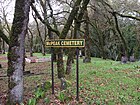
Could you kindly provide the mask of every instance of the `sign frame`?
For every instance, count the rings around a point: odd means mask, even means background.
[[[45,47],[53,47],[58,48],[56,47],[61,47],[64,48],[62,47],[69,48],[75,47],[73,48],[80,47],[85,47],[85,39],[53,39],[51,40],[46,40],[45,43]]]
[[[81,48],[85,47],[85,39],[54,39],[50,40],[47,40],[45,41],[46,43],[49,42],[53,41],[55,44],[55,41],[57,41],[61,43],[60,41],[72,41],[77,44],[79,43],[79,45],[78,46],[74,45],[64,46],[61,44],[56,45],[58,46],[53,45],[53,42],[51,46],[51,44],[49,45],[47,45],[45,44],[45,47],[50,47],[51,49],[51,63],[52,77],[52,94],[54,94],[54,69],[53,56],[54,48],[60,48],[58,47],[63,48],[76,48],[76,100],[79,101],[79,47],[83,47]],[[77,42],[77,43],[73,41],[80,41],[82,42]]]

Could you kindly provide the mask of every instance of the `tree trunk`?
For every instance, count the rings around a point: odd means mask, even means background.
[[[58,56],[57,61],[57,65],[58,75],[59,80],[60,79],[65,77],[64,69],[63,56],[63,50],[64,49],[61,48],[57,49],[57,54]]]
[[[31,38],[30,47],[30,57],[33,57],[33,38]]]
[[[33,34],[29,28],[28,29],[31,36],[30,38],[28,33],[27,36],[28,34],[28,38],[30,49],[29,48],[30,51],[30,57],[33,57]]]
[[[71,73],[72,69],[72,63],[74,63],[74,48],[69,48],[68,51],[68,56],[66,66],[66,74],[69,75]],[[74,34],[73,36],[74,33],[72,28],[71,31],[71,37],[73,40]]]
[[[87,8],[86,8],[84,16],[85,22],[85,28],[84,26],[85,33],[84,38],[85,36],[85,57],[83,61],[84,63],[88,63],[91,62],[91,58],[90,49],[90,44],[89,31],[89,22],[88,24],[89,20],[88,13]]]
[[[8,44],[9,44],[9,40],[7,36],[5,35],[1,29],[0,30],[0,37]]]
[[[45,49],[45,45],[46,44],[42,43],[42,55],[45,56],[46,54]]]
[[[88,0],[87,1],[83,1],[86,3],[81,4],[83,5],[82,8],[77,16],[77,18],[74,23],[74,36],[71,36],[75,39],[79,37],[76,35],[81,34],[79,32],[81,24],[79,21],[81,21],[84,15],[84,11],[87,5],[84,4],[88,4],[86,2],[90,2]],[[68,56],[66,68],[66,74],[70,74],[71,70],[72,66],[71,68],[73,60],[75,52],[75,49],[70,49],[72,50],[68,52]]]
[[[5,43],[3,39],[2,42],[2,54],[5,54]]]
[[[55,48],[53,51],[53,55],[52,58],[53,56],[53,61],[56,62],[57,62],[57,56]]]
[[[2,41],[0,37],[0,54],[2,54]]]
[[[104,46],[104,42],[103,33],[101,32],[102,31],[97,29],[98,32],[99,44],[100,49],[101,53],[100,51],[101,58],[106,59],[105,50]],[[97,28],[98,28],[98,27],[97,26]]]
[[[62,48],[58,48],[57,51],[57,57],[58,55],[57,62],[57,67],[58,77],[60,80],[61,84],[61,88],[62,90],[66,89],[67,86],[65,85],[67,85],[64,77],[65,77],[64,67],[63,58],[63,49]]]
[[[0,19],[0,38],[8,44],[9,44],[9,40],[7,36],[4,34],[2,24]],[[1,45],[2,45],[2,44],[1,43]]]
[[[43,49],[42,47],[43,53],[42,51],[44,57],[46,54],[46,50],[45,43],[47,36],[47,32],[45,24],[44,26],[44,34],[45,34],[43,42],[43,47],[42,45]]]
[[[116,26],[116,30],[117,30],[123,43],[123,48],[124,52],[122,52],[126,54],[127,57],[128,55],[128,47],[125,39],[122,34],[119,26],[118,19],[115,13],[112,13],[112,14],[114,17]]]
[[[60,35],[60,39],[65,39],[68,32],[72,24],[76,14],[77,14],[78,10],[79,10],[79,6],[82,0],[77,0],[75,3],[75,4],[71,12],[65,25],[64,26],[64,27]],[[65,77],[64,76],[65,72],[64,71],[63,56],[62,49],[57,49],[59,50],[58,53],[59,51],[58,56],[57,64],[58,68],[57,66],[58,70],[58,72],[61,72],[59,73],[58,73],[58,77],[61,76]]]
[[[74,60],[75,52],[75,48],[70,48],[68,51],[68,57],[66,65],[66,73],[68,76],[71,72],[72,64]],[[75,20],[74,25],[74,35],[73,36],[71,35],[73,39],[76,39],[77,37],[78,29],[80,29],[80,23],[77,22],[77,20]]]
[[[38,20],[37,22],[37,17],[35,16],[33,16],[36,23],[36,26],[38,33],[41,43],[41,52],[44,57],[45,55],[45,46],[44,41],[41,34],[39,27]]]
[[[71,26],[71,25],[73,22],[75,18],[75,16],[78,12],[79,10],[79,6],[82,0],[77,0],[75,3],[75,5],[72,10],[65,25],[64,26],[64,27],[60,35],[60,39],[65,39],[68,32]],[[82,8],[79,14],[78,15],[78,20],[81,20],[83,16],[84,10],[89,2],[89,0],[88,0],[84,1],[84,3],[82,4]],[[64,67],[62,67],[60,68],[64,69]],[[80,26],[80,22],[78,25]],[[71,65],[66,65],[69,66]],[[63,55],[62,53],[61,55]],[[62,57],[61,59],[63,59]],[[63,65],[62,63],[61,65]],[[58,71],[60,71],[59,69]],[[65,70],[61,70],[63,71]],[[68,71],[70,71],[69,69]]]
[[[13,23],[10,37],[8,57],[8,68],[7,72],[8,78],[8,89],[9,87],[8,96],[8,100],[7,104],[10,105],[14,105],[18,104],[19,105],[23,100],[23,81],[24,57],[25,47],[24,49],[25,36],[27,32],[27,27],[29,19],[29,15],[30,5],[31,1],[29,0],[16,0],[15,9],[15,11]]]
[[[73,59],[74,55],[73,57],[74,53],[72,52],[75,50],[71,48],[69,48],[68,51],[68,56],[66,66],[66,73],[68,76],[71,72],[72,68],[72,63]]]

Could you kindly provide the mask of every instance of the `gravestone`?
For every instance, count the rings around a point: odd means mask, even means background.
[[[25,58],[25,61],[29,63],[35,63],[36,61],[36,59],[34,58]]]
[[[130,61],[131,62],[135,62],[135,58],[133,54],[132,57],[131,55],[129,59]]]
[[[64,78],[60,78],[61,82],[61,88],[62,90],[66,89],[67,85],[66,80]]]
[[[82,52],[83,51],[79,50],[79,57],[80,57],[84,56],[82,54]]]
[[[122,56],[121,59],[121,63],[123,64],[127,63],[128,59],[128,57],[126,56]]]

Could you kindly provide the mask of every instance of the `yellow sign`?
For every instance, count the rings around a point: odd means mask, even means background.
[[[45,45],[47,47],[84,47],[85,45],[85,39],[56,39],[54,40],[46,40]]]

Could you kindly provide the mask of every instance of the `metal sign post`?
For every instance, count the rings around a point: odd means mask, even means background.
[[[54,94],[54,71],[53,60],[53,56],[54,50],[51,46],[51,64],[52,76],[52,94]]]
[[[79,101],[79,48],[76,48],[76,100]]]
[[[69,47],[67,48],[71,47],[76,48],[76,100],[79,101],[79,47],[84,47],[85,45],[85,39],[57,39],[53,40],[46,40],[46,44],[45,42],[46,47],[51,47],[51,63],[52,77],[52,94],[54,94],[54,70],[53,61],[53,57],[54,49],[52,48],[57,47]]]

